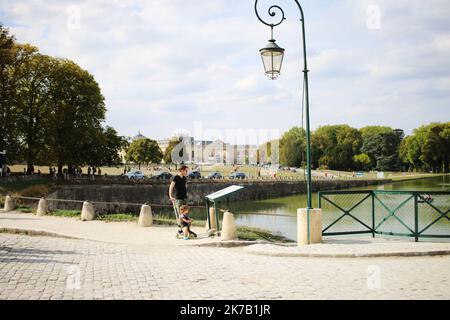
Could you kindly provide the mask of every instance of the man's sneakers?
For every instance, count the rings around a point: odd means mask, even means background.
[[[182,238],[185,240],[190,240],[190,238],[185,236]]]

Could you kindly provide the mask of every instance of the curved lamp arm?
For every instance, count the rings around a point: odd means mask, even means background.
[[[305,84],[306,120],[307,155],[307,197],[308,209],[312,209],[312,189],[311,166],[311,144],[310,127],[309,104],[309,87],[308,74],[309,72],[307,62],[306,37],[305,26],[305,21],[303,9],[298,0],[294,0],[295,4],[296,3],[300,13],[302,25],[303,47],[304,69],[303,71]],[[273,28],[282,24],[286,19],[284,11],[281,7],[277,5],[273,5],[269,7],[268,12],[270,17],[276,18],[278,14],[280,15],[279,20],[277,20],[273,23],[268,22],[261,17],[259,13],[258,6],[259,0],[255,0],[255,11],[256,15],[261,22],[267,26],[271,28],[273,39]],[[308,212],[308,221],[309,219],[309,210]],[[308,239],[309,237],[309,230],[308,232]]]

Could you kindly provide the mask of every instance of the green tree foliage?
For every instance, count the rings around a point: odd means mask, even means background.
[[[306,139],[306,131],[298,127],[294,127],[283,135],[280,141],[280,164],[284,166],[293,167],[299,167],[303,165],[305,161]]]
[[[47,154],[45,146],[46,140],[45,129],[48,123],[50,112],[50,75],[53,65],[53,58],[39,54],[38,49],[28,45],[17,45],[16,49],[22,61],[17,69],[18,80],[18,84],[16,93],[17,97],[16,101],[17,115],[16,122],[19,134],[19,140],[22,142],[20,148],[21,157],[28,163],[28,171],[30,174],[32,165],[36,163],[41,163],[47,158]]]
[[[51,107],[50,120],[47,130],[47,135],[50,137],[49,142],[50,147],[53,152],[54,160],[57,164],[60,171],[64,164],[72,165],[83,164],[87,164],[94,165],[92,158],[101,163],[100,159],[95,156],[96,150],[101,148],[102,123],[104,119],[106,110],[104,103],[104,98],[97,83],[91,75],[73,62],[68,60],[56,59],[54,68],[51,75],[51,96],[50,101]]]
[[[360,131],[362,139],[362,144],[372,143],[371,142],[374,137],[380,134],[387,133],[392,133],[393,129],[389,127],[383,126],[368,126],[361,128]],[[375,154],[367,150],[362,151],[367,154],[371,159],[371,163],[376,166],[377,162]]]
[[[405,139],[401,148],[401,152],[402,160],[410,165],[414,170],[420,168],[421,170],[449,173],[450,147],[450,122],[445,123],[433,123],[427,126],[422,126],[414,131],[413,135]]]
[[[400,146],[400,157],[402,161],[406,166],[411,168],[414,171],[420,171],[423,165],[421,159],[421,148],[419,139],[414,135],[405,138],[402,142]]]
[[[126,156],[125,157],[127,162],[133,162],[139,165],[143,164],[160,163],[163,158],[163,154],[157,142],[153,140],[149,139],[138,139],[132,143],[129,147],[126,152]]]
[[[314,144],[313,156],[313,160],[316,166],[326,167],[331,169],[340,170],[351,170],[353,167],[353,159],[354,155],[359,153],[362,142],[361,134],[358,130],[347,125],[336,125],[334,126],[324,126],[317,129],[313,136],[312,140]]]
[[[122,160],[119,151],[124,150],[128,148],[129,144],[124,137],[119,136],[117,132],[114,128],[108,126],[95,134],[93,137],[95,141],[88,147],[90,151],[89,154],[86,154],[85,163],[95,167],[106,166],[117,166],[121,164]]]
[[[360,155],[355,155],[353,158],[354,168],[357,170],[367,171],[371,169],[372,162],[370,157],[366,154],[358,154]]]
[[[6,150],[10,162],[17,160],[19,148],[19,142],[17,128],[15,120],[17,115],[16,101],[17,75],[16,76],[17,65],[20,64],[20,59],[17,58],[17,52],[15,46],[15,38],[9,34],[9,30],[5,28],[0,23],[0,151]]]
[[[365,140],[361,151],[366,154],[371,156],[372,159],[374,159],[375,169],[381,171],[400,171],[400,163],[399,152],[400,140],[399,135],[392,131],[390,132],[384,132],[376,134]]]
[[[6,28],[0,27],[0,127],[1,131],[0,149],[6,149],[9,162],[27,161],[29,172],[34,164],[49,165],[57,164],[60,174],[64,165],[69,165],[69,170],[74,167],[88,164],[96,166],[116,164],[120,162],[118,153],[124,146],[123,138],[118,136],[114,129],[103,126],[106,110],[103,96],[98,84],[89,72],[81,68],[75,63],[69,60],[59,59],[40,54],[37,48],[30,45],[17,44]]]
[[[181,137],[175,137],[169,141],[169,144],[164,153],[163,158],[163,159],[166,164],[170,164],[174,163],[173,159],[172,158],[172,153],[175,147],[177,147],[181,142],[182,144],[183,140]],[[182,148],[180,152],[181,152],[180,157],[183,158],[183,154],[182,154],[184,150]]]

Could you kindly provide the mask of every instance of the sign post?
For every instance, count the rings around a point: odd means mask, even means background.
[[[220,202],[221,202],[227,199],[232,195],[243,190],[245,188],[241,186],[239,186],[234,185],[216,192],[212,194],[206,196],[207,210],[207,218],[209,229],[211,229],[211,222],[210,217],[209,210],[211,206],[213,207],[215,211],[215,215],[217,230],[217,235],[220,235],[219,216],[218,207]]]

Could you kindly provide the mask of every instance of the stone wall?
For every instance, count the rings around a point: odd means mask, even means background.
[[[168,197],[168,190],[169,182],[162,182],[158,181],[143,183],[126,183],[104,184],[99,181],[74,184],[63,184],[59,186],[57,191],[47,197],[51,199],[61,199],[99,202],[126,203],[126,205],[114,204],[96,204],[96,209],[100,212],[134,212],[139,210],[139,205],[146,203],[151,204],[161,204],[170,205],[171,203]],[[195,181],[188,184],[189,201],[197,205],[203,204],[205,196],[232,185],[240,185],[246,187],[243,191],[233,196],[230,201],[259,200],[306,193],[306,183],[301,181],[251,181],[237,182]],[[343,189],[390,183],[392,180],[345,180],[339,181],[331,180],[313,181],[313,192],[320,191]],[[55,208],[73,210],[79,210],[80,204],[64,202],[50,202],[50,210]]]

